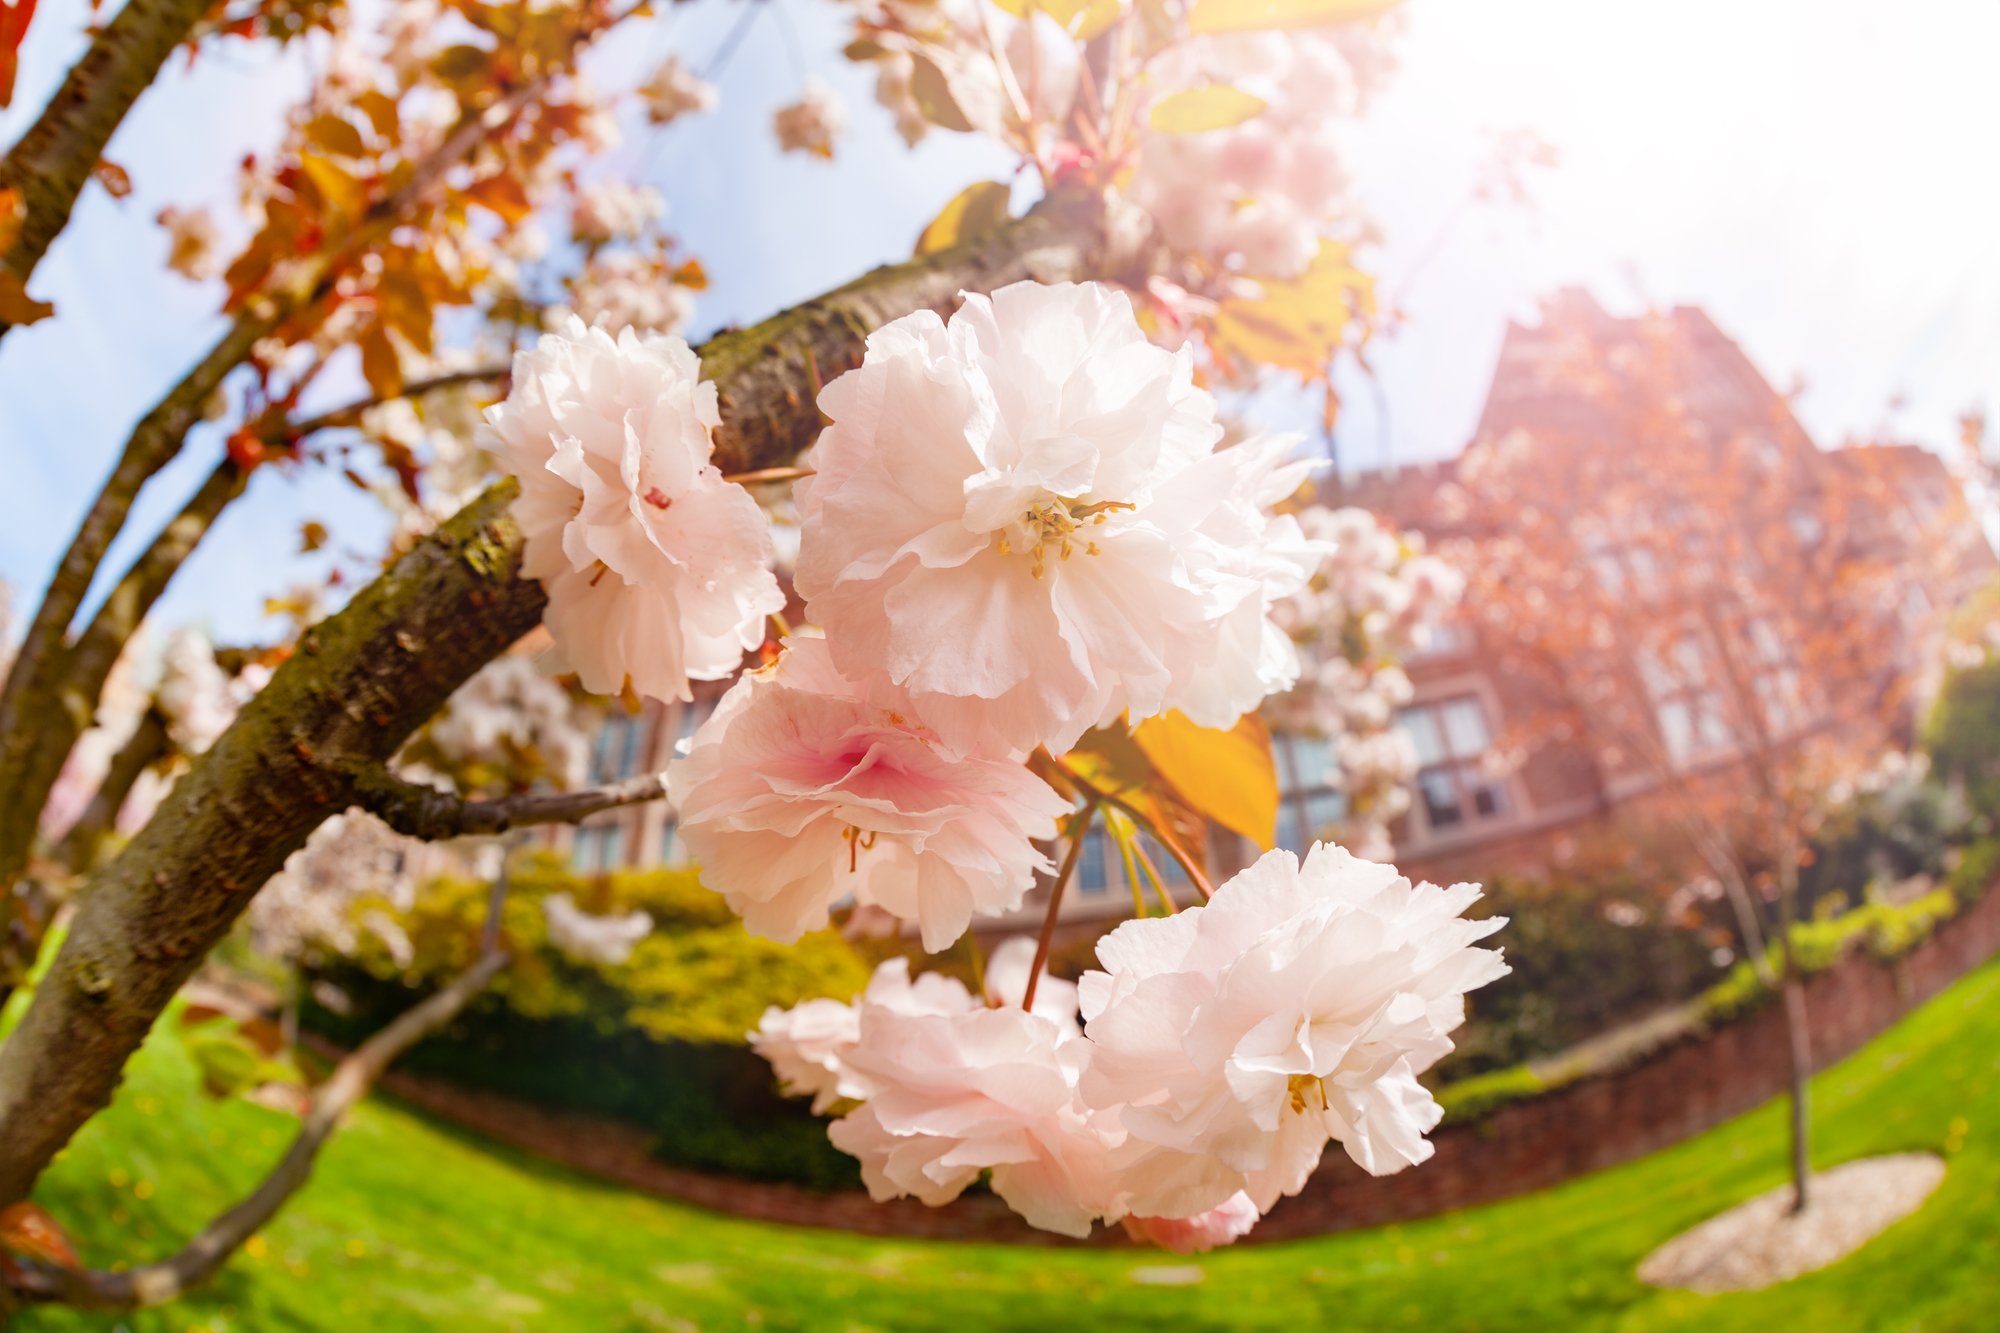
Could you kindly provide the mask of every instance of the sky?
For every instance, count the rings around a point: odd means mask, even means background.
[[[1541,296],[1580,284],[1616,313],[1684,303],[1703,306],[1779,387],[1800,385],[1799,415],[1821,443],[1886,432],[1946,447],[1962,410],[2000,406],[2000,251],[1987,238],[2000,196],[1983,131],[2000,122],[2000,93],[1984,64],[2000,45],[2000,5],[1942,0],[1899,7],[1847,0],[1407,0],[1398,74],[1354,137],[1355,192],[1385,237],[1372,262],[1403,317],[1370,351],[1374,382],[1343,372],[1340,456],[1362,465],[1453,455],[1472,431],[1508,320],[1531,320]],[[235,43],[173,73],[144,98],[107,153],[136,183],[124,202],[93,187],[33,284],[59,316],[0,342],[0,454],[11,466],[0,492],[0,575],[18,590],[38,590],[133,423],[219,332],[219,289],[165,273],[160,206],[227,200],[241,154],[268,144],[305,71],[305,53],[274,57]],[[668,197],[672,229],[713,278],[693,334],[761,316],[907,253],[922,224],[965,183],[1007,177],[1013,165],[990,144],[940,132],[910,153],[871,99],[868,74],[838,59],[843,11],[825,0],[765,0],[718,81],[723,109],[658,133],[636,132],[600,169],[653,182]],[[325,562],[296,555],[301,521],[324,520],[349,547],[371,546],[382,520],[338,480],[263,468],[168,593],[160,618],[201,623],[226,642],[268,634],[261,604]],[[689,0],[603,53],[598,73],[615,86],[670,52],[705,67],[746,0]],[[10,142],[80,47],[82,0],[44,0],[24,53],[21,94],[0,117],[0,142]],[[844,95],[853,122],[835,163],[776,153],[768,120],[813,73]],[[1497,133],[1529,128],[1555,148],[1560,164],[1532,175],[1530,208],[1464,207]],[[201,432],[148,492],[113,567],[173,511],[215,460],[221,441]],[[1277,391],[1252,405],[1260,425],[1310,429],[1318,410]]]

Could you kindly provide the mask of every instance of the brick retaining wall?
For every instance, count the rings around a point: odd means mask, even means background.
[[[1788,1038],[1780,1005],[1766,1002],[1738,1019],[1667,1045],[1627,1068],[1595,1076],[1433,1134],[1437,1152],[1428,1163],[1392,1177],[1372,1178],[1350,1164],[1335,1144],[1302,1196],[1282,1201],[1252,1235],[1270,1241],[1408,1220],[1524,1193],[1653,1152],[1719,1124],[1786,1090]],[[1075,1243],[1029,1228],[990,1195],[973,1195],[938,1210],[907,1200],[877,1205],[859,1191],[820,1193],[797,1186],[720,1177],[662,1163],[648,1154],[645,1132],[619,1122],[538,1108],[423,1076],[391,1071],[382,1081],[389,1093],[484,1135],[639,1190],[761,1220],[841,1229],[862,1234],[1063,1244]],[[2000,890],[1939,926],[1931,938],[1894,962],[1882,962],[1860,947],[1807,984],[1815,1063],[1822,1068],[1848,1055],[2000,950]]]

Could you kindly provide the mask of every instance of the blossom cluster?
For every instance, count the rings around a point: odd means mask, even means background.
[[[1503,922],[1465,919],[1477,887],[1420,885],[1335,847],[1315,846],[1302,864],[1287,851],[1271,852],[1218,890],[1211,901],[1169,917],[1127,922],[1098,943],[1099,969],[1072,985],[1043,977],[1030,1011],[1020,1001],[1037,964],[1029,940],[1003,944],[988,961],[984,998],[935,973],[911,979],[905,959],[890,960],[853,1004],[821,999],[767,1012],[752,1039],[789,1092],[842,1115],[829,1130],[834,1144],[858,1158],[871,1195],[944,1204],[985,1173],[996,1193],[1035,1227],[1081,1237],[1097,1223],[1123,1223],[1136,1237],[1179,1250],[1203,1249],[1239,1238],[1282,1197],[1299,1192],[1331,1141],[1370,1174],[1389,1174],[1426,1160],[1441,1109],[1417,1078],[1448,1051],[1468,992],[1506,973],[1498,951],[1474,946]]]
[[[588,689],[688,699],[692,682],[740,674],[667,771],[680,835],[711,887],[760,935],[791,942],[843,909],[912,926],[926,951],[947,948],[981,918],[1009,914],[1054,866],[1047,848],[1081,833],[1070,804],[1029,763],[1070,749],[1087,731],[1179,711],[1198,725],[1225,729],[1297,680],[1301,658],[1274,609],[1315,589],[1342,536],[1272,511],[1301,483],[1284,439],[1224,445],[1215,399],[1196,384],[1191,355],[1151,342],[1123,293],[1103,285],[1022,283],[893,321],[869,336],[862,362],[820,392],[825,427],[793,492],[799,528],[793,587],[810,627],[764,634],[784,600],[771,576],[772,540],[755,501],[713,465],[717,402],[684,341],[570,326],[519,357],[511,397],[492,413],[493,449],[520,478],[526,573],[543,581],[556,648]],[[1192,1248],[1232,1240],[1305,1179],[1332,1140],[1367,1170],[1387,1173],[1424,1159],[1439,1109],[1415,1078],[1447,1050],[1466,992],[1504,971],[1495,953],[1470,947],[1498,924],[1463,920],[1477,888],[1420,886],[1334,847],[1268,856],[1185,913],[1125,924],[1100,944],[1102,968],[1074,985],[1049,977],[1026,941],[997,951],[978,998],[956,982],[885,965],[856,1004],[819,1000],[768,1014],[755,1040],[788,1087],[841,1114],[831,1141],[860,1160],[871,1192],[942,1204],[981,1176],[1034,1226],[1077,1235],[1113,1221],[1156,1243]],[[615,922],[578,923],[572,904],[548,902],[548,925],[583,954],[625,947]]]
[[[1328,740],[1331,773],[1297,775],[1307,784],[1325,780],[1348,796],[1350,812],[1341,831],[1345,843],[1375,857],[1389,854],[1388,824],[1408,810],[1419,760],[1410,738],[1394,724],[1398,711],[1413,699],[1413,686],[1397,660],[1430,647],[1461,596],[1464,577],[1448,562],[1426,552],[1420,534],[1395,532],[1370,512],[1352,507],[1331,510],[1315,506],[1298,515],[1302,530],[1331,551],[1311,580],[1273,607],[1275,616],[1299,645],[1306,664],[1294,688],[1266,704],[1266,715],[1281,726]]]

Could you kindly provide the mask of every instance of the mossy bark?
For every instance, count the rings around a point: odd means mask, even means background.
[[[515,489],[511,482],[493,487],[305,638],[228,731],[179,781],[147,827],[84,888],[68,935],[20,1026],[0,1049],[0,1208],[25,1197],[51,1158],[114,1092],[124,1066],[170,998],[246,908],[255,892],[323,820],[351,804],[358,781],[382,766],[461,683],[537,623],[546,602],[539,585],[519,579],[520,534],[507,511]],[[1105,271],[1099,212],[1091,201],[1057,195],[1026,216],[953,250],[876,270],[850,285],[750,328],[724,333],[700,350],[725,406],[717,462],[729,471],[785,464],[813,441],[821,424],[813,403],[817,383],[858,362],[868,330],[916,309],[948,307],[962,290],[985,290],[1028,277],[1057,282]]]

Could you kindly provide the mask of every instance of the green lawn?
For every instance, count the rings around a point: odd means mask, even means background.
[[[391,1104],[368,1103],[327,1151],[316,1179],[290,1209],[203,1294],[124,1320],[34,1311],[21,1327],[246,1330],[785,1328],[842,1329],[1145,1327],[1532,1329],[1989,1329],[2000,1323],[2000,963],[1973,975],[1816,1083],[1819,1163],[1908,1148],[1947,1153],[1948,1178],[1922,1211],[1841,1265],[1762,1294],[1709,1298],[1652,1292],[1630,1276],[1637,1259],[1683,1227],[1782,1180],[1782,1124],[1775,1105],[1657,1156],[1521,1200],[1406,1226],[1297,1243],[1241,1246],[1192,1264],[1170,1255],[891,1242],[752,1224],[623,1193],[465,1136]],[[247,1186],[290,1134],[286,1119],[244,1103],[203,1100],[185,1054],[167,1037],[148,1047],[114,1109],[91,1126],[49,1176],[41,1195],[99,1262],[161,1252]]]

